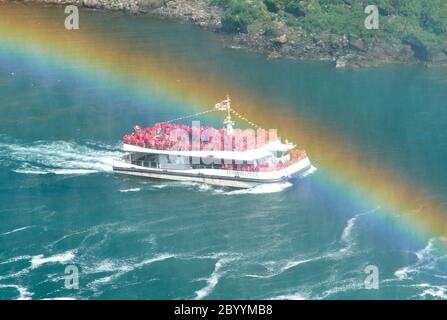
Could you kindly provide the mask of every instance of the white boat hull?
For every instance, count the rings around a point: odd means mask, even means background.
[[[263,184],[280,182],[289,180],[298,175],[312,168],[310,161],[307,157],[281,170],[266,172],[255,172],[213,169],[186,169],[178,170],[151,168],[131,164],[120,159],[114,161],[113,170],[119,174],[157,179],[194,182],[226,187],[237,188],[251,188]]]

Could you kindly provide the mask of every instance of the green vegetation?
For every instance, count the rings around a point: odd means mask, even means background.
[[[367,41],[375,37],[391,37],[403,40],[410,39],[424,45],[440,45],[445,46],[447,41],[447,0],[442,0],[211,0],[212,4],[219,6],[224,10],[222,21],[223,29],[228,32],[257,32],[272,36],[279,34],[285,30],[289,33],[298,32],[318,37],[322,39],[346,35]],[[364,26],[365,15],[364,8],[370,4],[378,5],[380,12],[380,30],[367,30]]]
[[[260,20],[269,19],[267,7],[262,0],[243,1],[239,0],[211,0],[212,4],[222,7],[224,11],[222,18],[222,26],[225,31],[232,32],[247,32],[249,25],[260,19]]]

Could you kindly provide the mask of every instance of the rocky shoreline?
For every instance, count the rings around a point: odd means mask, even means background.
[[[360,39],[351,39],[348,35],[329,40],[323,39],[317,35],[301,34],[284,29],[279,36],[267,36],[258,32],[229,34],[221,32],[221,23],[222,9],[211,5],[209,0],[24,0],[23,2],[29,2],[62,5],[72,4],[82,7],[126,12],[132,14],[139,15],[144,14],[173,19],[198,25],[203,28],[213,30],[222,34],[226,45],[233,48],[263,53],[270,59],[285,57],[308,60],[332,61],[337,68],[358,68],[376,66],[393,63],[408,64],[422,64],[428,67],[435,66],[447,67],[447,48],[441,49],[435,49],[427,48],[416,41],[410,41],[403,42],[397,39],[377,39],[367,44]]]

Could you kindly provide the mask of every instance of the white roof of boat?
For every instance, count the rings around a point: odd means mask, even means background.
[[[283,144],[279,139],[275,139],[277,140],[270,142],[264,146],[265,149],[273,151],[278,151],[283,152],[288,151],[296,147],[294,146],[296,145],[289,143]]]
[[[132,152],[154,154],[162,154],[171,155],[188,156],[195,157],[208,158],[212,157],[220,159],[229,159],[247,161],[251,161],[264,158],[265,157],[272,156],[272,154],[269,150],[265,148],[261,148],[249,150],[244,152],[230,151],[215,151],[209,150],[185,151],[165,150],[151,149],[128,144],[124,144],[123,150],[127,152]]]

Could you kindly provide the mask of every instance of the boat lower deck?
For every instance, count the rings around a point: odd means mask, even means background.
[[[306,158],[290,166],[283,170],[279,170],[274,172],[253,172],[213,169],[191,169],[175,170],[154,168],[139,166],[123,161],[118,160],[114,162],[113,169],[116,173],[127,175],[158,179],[178,181],[185,181],[203,183],[213,185],[236,188],[251,188],[261,184],[274,183],[290,180],[295,176],[308,170],[311,166],[309,159]]]

